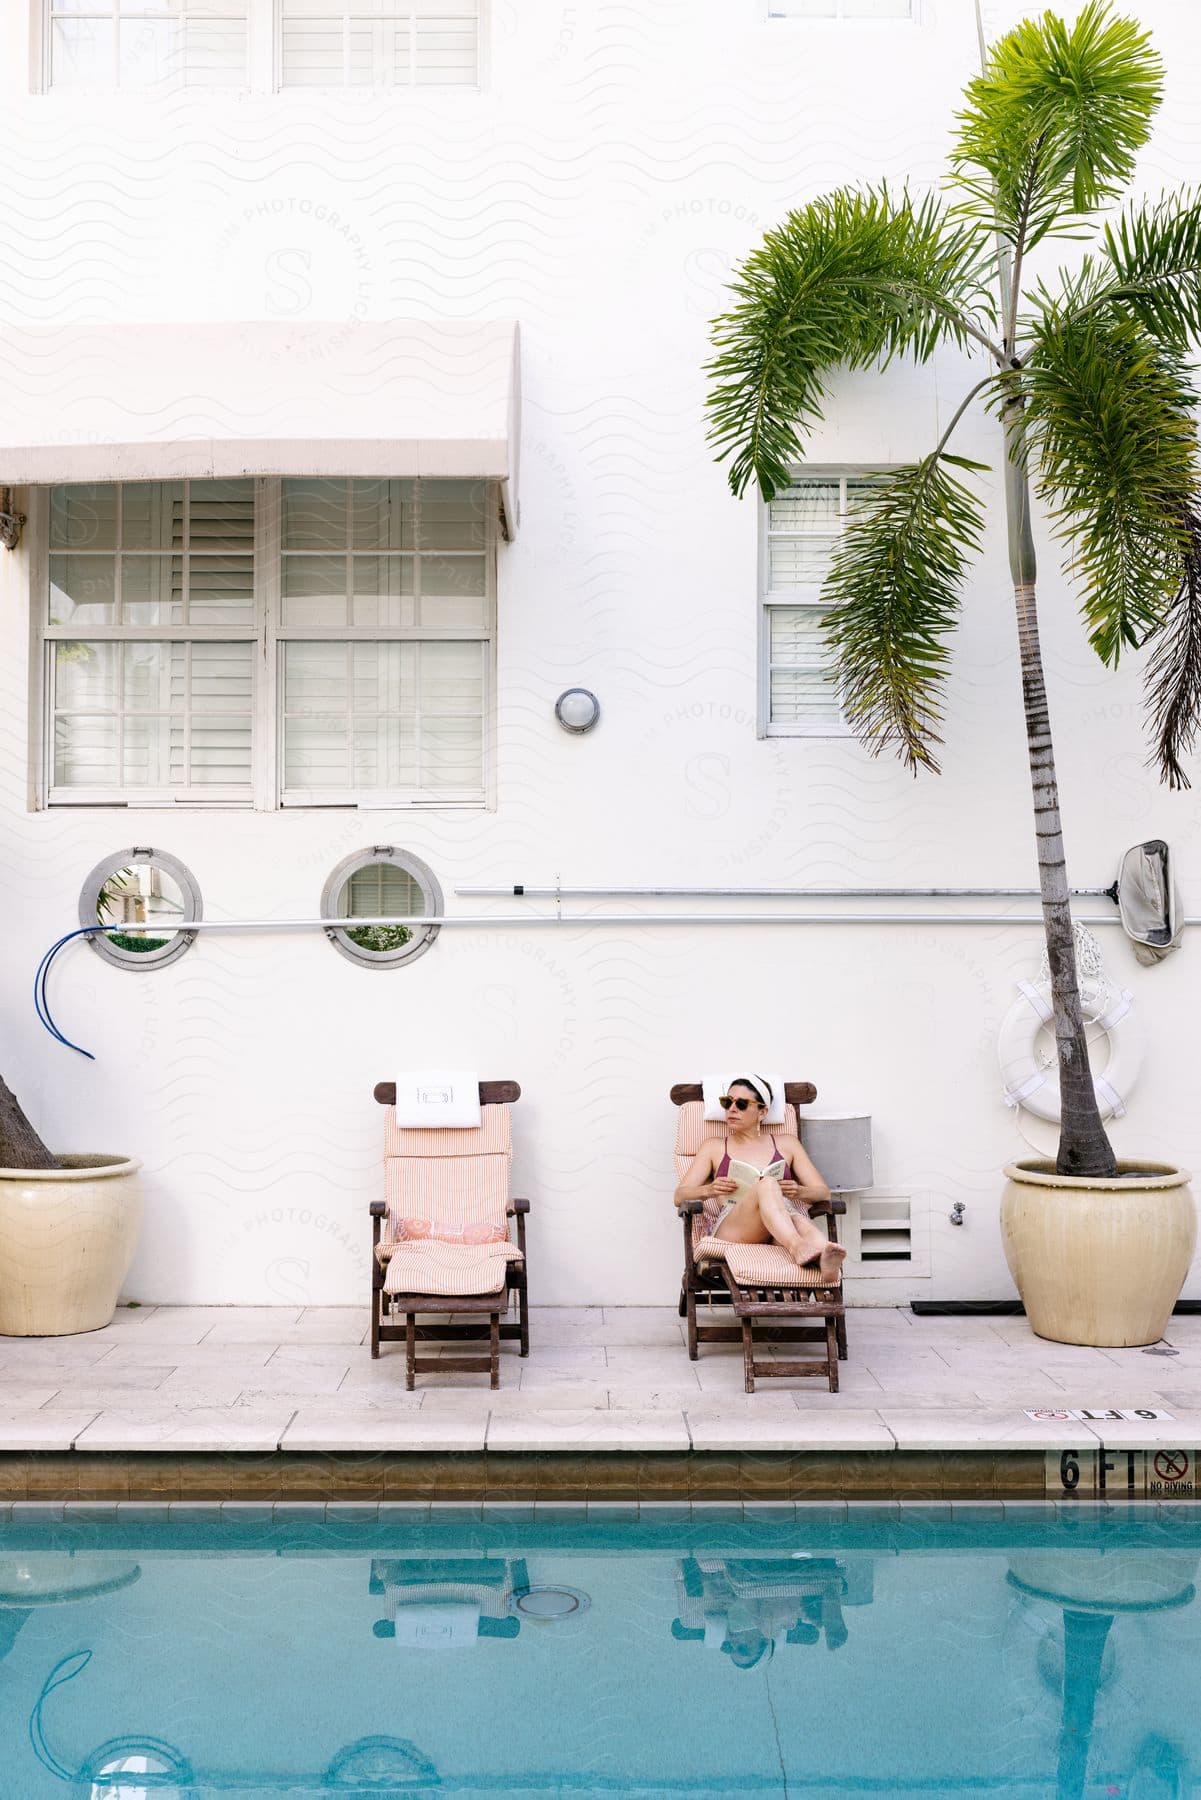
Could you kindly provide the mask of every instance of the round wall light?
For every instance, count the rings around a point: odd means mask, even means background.
[[[600,702],[591,691],[581,687],[573,687],[564,691],[555,703],[555,715],[562,727],[572,734],[582,734],[595,727],[600,715]]]

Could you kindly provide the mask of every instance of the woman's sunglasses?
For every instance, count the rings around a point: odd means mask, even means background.
[[[732,1107],[745,1112],[752,1103],[750,1099],[742,1097],[735,1097],[728,1095],[719,1096],[719,1105],[727,1111]]]

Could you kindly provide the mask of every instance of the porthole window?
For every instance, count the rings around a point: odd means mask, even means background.
[[[322,893],[321,914],[324,919],[369,920],[443,913],[443,895],[433,871],[415,855],[383,844],[347,857],[332,872]],[[326,931],[331,943],[352,961],[370,967],[395,967],[411,961],[428,950],[438,935],[439,926],[428,927],[374,923]]]
[[[83,883],[78,913],[82,926],[102,925],[113,929],[88,939],[98,956],[121,967],[153,967],[172,962],[185,953],[196,936],[183,928],[204,916],[200,889],[190,870],[176,858],[154,847],[137,846],[115,852],[95,867]]]

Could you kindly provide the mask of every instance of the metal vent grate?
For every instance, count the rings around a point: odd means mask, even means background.
[[[912,1201],[908,1195],[884,1192],[875,1189],[848,1196],[847,1243],[851,1258],[866,1273],[908,1273],[915,1263]]]

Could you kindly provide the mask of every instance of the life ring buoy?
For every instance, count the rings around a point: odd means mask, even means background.
[[[1024,1108],[1038,1118],[1057,1123],[1061,1116],[1060,1082],[1056,1065],[1044,1066],[1034,1052],[1040,1030],[1054,1022],[1049,983],[1018,982],[1018,995],[1002,1023],[998,1040],[998,1054],[1007,1106]],[[1110,1054],[1104,1072],[1094,1076],[1094,1087],[1102,1119],[1124,1116],[1127,1099],[1137,1079],[1142,1055],[1142,1033],[1132,1013],[1135,998],[1128,989],[1116,994],[1106,984],[1085,984],[1080,992],[1084,1020],[1109,1036]]]

